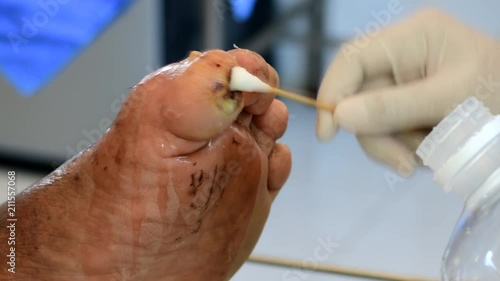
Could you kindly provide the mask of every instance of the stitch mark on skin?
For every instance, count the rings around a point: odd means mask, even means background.
[[[221,192],[219,196],[219,200],[222,199],[223,196],[226,188],[224,187],[223,186]]]
[[[194,204],[196,203],[191,203],[190,206],[192,209],[199,209],[201,206]]]
[[[202,213],[205,213],[208,208],[210,201],[210,200],[212,197],[216,183],[216,181],[218,173],[218,165],[216,165],[214,171],[214,176],[212,182],[207,199],[204,204]]]
[[[205,178],[205,174],[203,170],[201,170],[199,176],[198,175],[197,177],[195,173],[191,174],[191,181],[190,185],[192,188],[190,192],[191,195],[196,195],[200,187],[204,182]]]
[[[202,169],[200,175],[198,179],[198,183],[201,185],[203,183],[204,179],[204,172]]]
[[[191,181],[190,186],[193,187],[190,193],[193,195],[196,195],[197,189],[195,185],[195,174],[191,174]]]
[[[194,234],[198,233],[200,229],[202,224],[202,220],[200,219],[196,222],[196,226],[195,229],[190,233]]]

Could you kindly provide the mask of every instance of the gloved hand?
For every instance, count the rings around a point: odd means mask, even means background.
[[[325,140],[332,138],[339,126],[347,131],[355,133],[360,144],[368,155],[408,175],[412,173],[418,162],[415,156],[416,149],[429,130],[466,98],[474,95],[495,113],[500,113],[500,96],[498,92],[500,84],[500,45],[495,40],[467,27],[461,23],[438,11],[432,10],[424,10],[403,22],[383,30],[375,37],[358,38],[344,45],[326,72],[319,91],[318,100],[324,102],[338,105],[335,114],[323,111],[318,112],[317,133],[318,139]]]

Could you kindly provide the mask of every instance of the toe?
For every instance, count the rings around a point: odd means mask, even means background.
[[[256,127],[257,127],[264,132],[274,140],[276,140],[282,137],[287,127],[288,119],[288,111],[284,103],[279,100],[274,100],[267,111],[260,115],[254,117],[253,121]]]
[[[247,71],[256,76],[263,81],[274,87],[278,86],[279,79],[276,71],[257,53],[243,49],[235,49],[233,50],[227,51],[236,58],[238,65],[246,69]],[[248,92],[243,92],[245,106],[245,110],[255,115],[258,115],[264,113],[270,105],[274,99],[274,94],[268,94]]]
[[[238,64],[234,57],[226,52],[218,50],[213,50],[202,53],[193,53],[183,61],[166,66],[146,77],[134,88],[130,97],[141,102],[133,102],[135,107],[141,106],[136,115],[141,117],[142,121],[150,124],[160,131],[165,129],[181,139],[196,141],[209,140],[230,126],[236,119],[243,108],[243,100],[240,94],[229,91],[228,83],[231,69]]]
[[[291,169],[291,153],[288,147],[284,144],[278,143],[274,148],[274,149],[269,157],[269,166],[268,189],[274,200],[279,191],[286,181],[290,173]]]

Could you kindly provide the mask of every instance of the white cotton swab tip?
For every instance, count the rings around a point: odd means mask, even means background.
[[[233,67],[231,70],[231,75],[229,83],[229,90],[231,91],[252,92],[274,94],[308,105],[314,106],[320,109],[327,110],[332,112],[335,110],[335,106],[327,104],[322,103],[318,103],[315,99],[293,93],[277,88],[271,86],[262,81],[257,77],[251,74],[245,69],[241,67]]]
[[[251,74],[245,69],[241,67],[235,67],[231,68],[231,75],[229,85],[229,90],[232,91],[250,92],[269,93],[273,93],[273,88],[259,79],[259,78]]]

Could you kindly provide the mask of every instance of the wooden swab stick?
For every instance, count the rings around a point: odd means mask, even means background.
[[[314,265],[310,264],[304,264],[303,262],[295,260],[263,256],[253,255],[248,258],[248,262],[286,267],[293,268],[297,268],[311,271],[356,277],[365,278],[373,280],[402,281],[438,281],[437,279],[414,276],[409,276],[365,270],[319,263]]]
[[[318,102],[314,99],[297,94],[286,91],[281,89],[272,87],[265,83],[255,76],[251,74],[242,67],[233,67],[231,71],[231,76],[229,86],[230,91],[244,91],[249,92],[272,93],[298,102],[317,107],[317,108],[334,112],[335,106]]]
[[[327,110],[333,112],[335,111],[335,106],[333,105],[318,102],[317,100],[298,94],[290,92],[277,88],[272,88],[274,93],[279,96],[281,96],[289,99],[294,101],[309,105],[314,106],[320,109]]]

